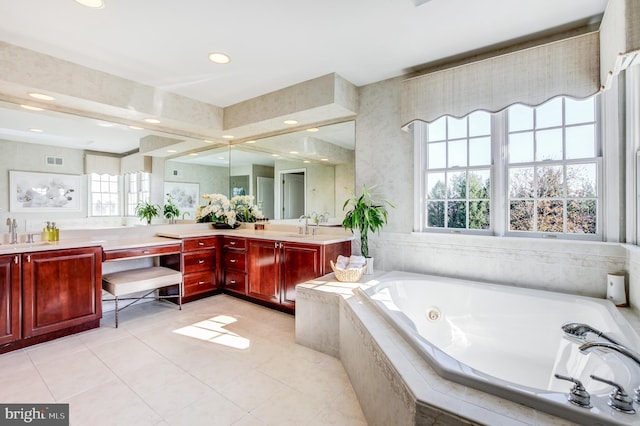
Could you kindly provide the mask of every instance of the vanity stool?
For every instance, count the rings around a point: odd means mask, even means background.
[[[158,266],[127,270],[102,275],[102,288],[109,293],[114,296],[114,299],[103,299],[103,301],[115,301],[115,327],[118,328],[118,311],[134,304],[142,299],[169,299],[178,298],[178,306],[181,311],[182,306],[183,284],[183,277],[181,272],[169,268]],[[149,297],[150,294],[161,288],[174,285],[178,285],[179,289],[177,296],[173,295],[169,296],[154,295]],[[148,291],[142,297],[122,297],[120,296],[144,291]],[[118,304],[118,300],[133,300],[135,301],[119,309]]]

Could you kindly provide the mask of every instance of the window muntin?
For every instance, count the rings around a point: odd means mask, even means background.
[[[491,115],[482,111],[477,111],[461,119],[445,116],[426,126],[425,159],[426,168],[424,177],[425,181],[425,228],[488,230],[490,225],[491,163]]]
[[[120,216],[120,205],[119,176],[115,175],[91,173],[90,176],[90,206],[91,216]]]
[[[508,151],[507,171],[508,205],[508,230],[515,232],[532,232],[594,235],[598,233],[598,185],[599,163],[597,158],[596,115],[595,96],[581,101],[559,97],[537,107],[514,105],[508,109],[507,141]]]

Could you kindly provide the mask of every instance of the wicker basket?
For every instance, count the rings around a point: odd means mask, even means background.
[[[330,265],[338,281],[345,282],[355,282],[359,281],[367,267],[366,261],[362,268],[358,269],[348,270],[338,269],[334,264],[333,260],[330,260]]]

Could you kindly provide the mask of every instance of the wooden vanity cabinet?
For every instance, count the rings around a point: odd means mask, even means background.
[[[102,312],[101,295],[102,263],[102,247],[97,247],[78,248],[26,253],[22,253],[23,303],[22,323],[23,327],[23,339],[41,336],[69,328],[83,326],[87,328],[98,327]]]
[[[184,288],[183,302],[187,302],[193,300],[213,294],[219,288],[217,274],[218,268],[218,258],[217,254],[218,242],[218,236],[202,237],[186,238],[182,240],[182,253],[179,258],[175,257],[167,256],[162,260],[163,266],[167,266],[183,272]]]
[[[21,338],[21,332],[20,325],[21,319],[20,315],[21,297],[21,255],[0,255],[0,319],[1,323],[0,328],[0,346],[17,340]]]
[[[245,296],[247,295],[247,259],[246,238],[222,236],[222,278],[224,290]]]
[[[273,304],[288,312],[293,312],[295,308],[295,287],[299,284],[326,274],[330,271],[329,260],[337,258],[337,254],[348,255],[352,252],[350,241],[328,245],[255,239],[248,239],[247,243],[248,273],[247,296]]]

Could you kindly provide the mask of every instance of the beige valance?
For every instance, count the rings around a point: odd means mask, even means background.
[[[116,157],[100,155],[90,154],[85,154],[85,174],[95,173],[99,174],[120,175],[120,158]]]
[[[609,88],[614,77],[621,71],[634,64],[640,63],[640,0],[609,0],[600,27],[600,37],[601,85],[605,88]]]
[[[538,105],[554,97],[561,95],[583,98],[597,93],[600,87],[599,39],[598,31],[585,34],[438,71],[409,79],[401,82],[401,116],[403,127],[415,120],[430,122],[444,115],[462,117],[475,110],[497,112],[515,103]]]

